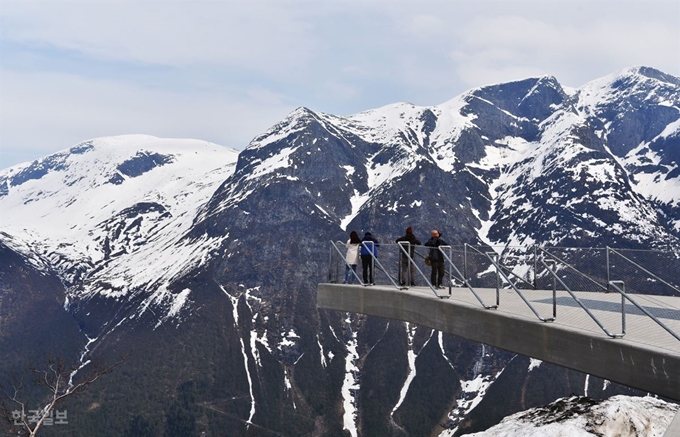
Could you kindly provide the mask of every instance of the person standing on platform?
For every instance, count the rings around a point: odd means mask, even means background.
[[[413,229],[409,226],[406,230],[405,235],[396,239],[396,244],[402,244],[409,247],[404,247],[411,259],[400,249],[401,258],[400,259],[400,285],[404,286],[409,282],[411,286],[415,286],[415,268],[412,261],[415,253],[415,245],[421,245],[421,242],[417,239],[413,233]]]
[[[364,285],[375,285],[374,280],[373,257],[377,257],[378,253],[379,241],[372,236],[371,232],[366,232],[361,242],[360,249],[360,254],[362,262],[362,269]]]
[[[356,231],[352,231],[346,245],[347,249],[346,255],[345,278],[344,283],[347,284],[347,283],[352,284],[353,283],[357,267],[359,260],[359,248],[361,241]],[[355,273],[350,272],[350,267],[353,272]]]
[[[439,288],[443,288],[442,285],[445,271],[444,266],[444,259],[442,254],[438,248],[441,246],[445,246],[449,245],[441,237],[440,233],[436,230],[431,230],[431,238],[423,245],[431,247],[428,257],[431,263],[431,283],[433,287]]]

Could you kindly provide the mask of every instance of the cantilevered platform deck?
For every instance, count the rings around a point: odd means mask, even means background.
[[[484,309],[468,288],[452,288],[450,299],[439,299],[429,288],[415,287],[400,290],[393,287],[349,285],[323,283],[318,285],[317,306],[322,309],[365,314],[410,322],[586,373],[675,400],[680,402],[680,341],[630,304],[626,305],[626,335],[622,338],[610,338],[566,292],[557,291],[557,316],[554,322],[542,322],[537,318],[514,290],[500,290],[500,305],[498,309]],[[576,292],[577,297],[584,302],[610,333],[622,333],[621,297],[618,293]],[[674,332],[680,332],[680,297],[645,296],[647,309]],[[552,290],[530,290],[522,292],[543,318],[553,317]],[[489,305],[496,303],[496,289],[474,289],[485,303]],[[440,290],[441,294],[449,294],[447,290]]]

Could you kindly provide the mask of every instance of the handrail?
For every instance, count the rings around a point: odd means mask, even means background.
[[[622,281],[610,281],[609,285],[613,287],[615,291],[619,292],[622,296],[622,303],[624,298],[628,300],[646,315],[677,339],[680,340],[680,336],[677,334],[662,322],[640,305],[628,294],[623,290],[616,285],[616,283],[622,283]]]
[[[418,266],[410,255],[410,242],[407,241],[403,242],[399,242],[398,245],[400,248],[401,253],[407,257],[409,261],[409,266],[408,270],[410,271],[410,265],[413,265],[425,282],[436,296],[439,298],[443,298],[445,297],[438,294],[436,290]],[[405,245],[409,249],[408,253],[404,248]],[[401,265],[399,267],[401,270]],[[403,288],[408,288],[407,286]]]
[[[677,339],[680,340],[680,336],[657,318],[636,301],[629,294],[625,292],[625,286],[623,281],[609,280],[609,253],[610,251],[619,256],[657,280],[676,291],[680,291],[674,286],[622,254],[618,251],[610,247],[606,247],[607,253],[607,286],[602,285],[589,276],[583,273],[563,260],[544,249],[539,247],[541,251],[563,264],[595,284],[602,289],[609,293],[613,289],[622,295],[622,334],[611,334],[599,323],[585,306],[577,300],[577,301],[609,336],[616,338],[624,337],[626,330],[626,322],[625,299],[629,300],[630,302],[647,316]],[[555,275],[565,289],[572,294],[564,282],[552,272],[550,273]]]
[[[511,270],[502,264],[500,263],[498,264],[504,269],[509,272],[509,274],[515,277],[521,281],[522,282],[532,287],[533,288],[535,288],[535,285],[529,282],[515,273]],[[487,255],[487,253],[481,251],[475,247],[466,243],[465,244],[465,248],[469,247],[470,248],[476,252],[482,255]],[[467,250],[465,250],[466,255],[465,255],[467,258]]]
[[[608,292],[608,288],[595,280],[589,276],[583,273],[562,259],[553,254],[549,252],[545,249],[539,246],[535,246],[541,251],[548,255],[550,259],[551,258],[557,261],[571,269],[586,279],[590,281],[599,287]]]
[[[545,318],[541,317],[533,306],[524,296],[516,286],[509,279],[505,274],[497,263],[487,254],[485,254],[489,260],[497,269],[497,274],[503,275],[503,277],[508,283],[512,288],[520,297],[530,309],[538,319],[544,322],[551,322],[555,320],[555,317],[549,318]]]
[[[677,292],[680,293],[680,289],[679,289],[674,285],[669,283],[658,276],[637,263],[631,260],[627,257],[622,254],[615,249],[607,247],[607,252],[611,251],[643,271]]]
[[[582,308],[609,337],[614,338],[622,338],[625,334],[625,306],[622,305],[622,311],[624,315],[622,325],[622,334],[613,334],[609,332],[599,320],[581,301],[556,273],[553,269],[551,269],[543,258],[541,258],[540,261],[543,265],[550,273],[553,277],[553,279],[558,281],[578,304]]]
[[[368,247],[370,246],[366,243],[370,243],[374,247],[378,246],[372,241],[367,242],[365,241],[360,244],[370,253],[372,259],[372,263],[375,265],[377,263],[379,267],[386,275],[390,281],[396,289],[400,290],[401,288],[394,280],[391,275],[388,274],[387,271],[383,266],[375,255],[373,249]],[[364,283],[363,285],[368,285]],[[375,275],[375,272],[372,273]]]
[[[604,280],[584,273],[560,257],[553,254],[553,250],[534,245],[535,258],[519,258],[527,265],[533,264],[534,277],[540,276],[548,279],[552,277],[553,299],[552,318],[542,316],[534,306],[534,300],[524,295],[526,290],[518,288],[521,284],[515,281],[515,277],[523,279],[512,272],[512,266],[503,265],[505,258],[499,259],[500,255],[495,252],[485,253],[471,245],[455,246],[424,247],[425,250],[437,250],[442,256],[449,284],[449,293],[443,293],[429,281],[430,277],[420,258],[424,258],[424,252],[411,243],[403,241],[396,244],[386,243],[382,245],[385,251],[385,256],[378,258],[369,250],[376,276],[381,270],[387,277],[387,281],[398,290],[408,289],[414,278],[422,278],[422,285],[429,288],[434,295],[441,299],[452,296],[452,287],[461,287],[469,289],[475,298],[484,309],[500,309],[500,290],[504,287],[512,288],[537,318],[543,322],[554,322],[557,317],[557,305],[556,294],[558,283],[599,327],[608,336],[615,339],[626,336],[627,300],[649,319],[672,335],[675,339],[680,340],[680,333],[676,332],[662,320],[663,315],[655,315],[653,309],[643,306],[646,296],[632,296],[632,290],[626,291],[626,284],[620,281],[610,280],[608,271],[606,285]],[[598,290],[616,292],[621,295],[621,331],[609,330],[604,324],[608,319],[598,319],[601,315],[596,311],[587,307],[587,301],[575,291],[573,280],[584,285],[580,278],[585,278],[588,282],[596,285]],[[476,271],[467,272],[472,275],[469,280],[453,261],[462,248],[468,253],[468,247],[475,253],[482,255],[487,260],[480,264],[476,262],[468,266],[464,257],[464,268],[474,267],[482,269],[491,276],[495,273],[490,268],[496,269],[496,305],[490,305],[485,302],[480,288],[472,285]],[[329,282],[338,282],[345,271],[348,279],[351,273],[356,285],[367,285],[362,280],[361,273],[351,268],[346,259],[346,243],[341,241],[330,241],[328,277]],[[674,292],[679,290],[671,283],[665,281],[619,251],[607,247],[609,253],[621,257],[623,262],[635,267],[636,271],[654,280],[660,285],[669,286]],[[369,249],[372,242],[362,242],[360,246]],[[399,282],[399,277],[403,272],[404,287]],[[381,283],[387,284],[380,274],[378,279]],[[392,267],[392,261],[397,267],[397,274]],[[678,315],[669,317],[678,321]],[[615,314],[620,311],[615,309]]]
[[[459,276],[459,278],[467,287],[471,291],[475,297],[485,309],[497,309],[499,305],[499,296],[497,292],[497,298],[496,305],[488,305],[484,303],[484,302],[474,289],[469,282],[463,275],[450,258],[442,249],[444,247],[450,248],[451,246],[439,246],[438,248],[444,257]]]
[[[347,263],[345,255],[339,250],[336,244],[331,240],[330,242],[332,247],[336,250],[339,256],[343,259],[345,264],[356,278],[360,284],[364,285],[363,282],[354,269],[352,269],[349,263]],[[329,262],[329,280],[331,275],[331,274],[330,270],[332,263]],[[341,244],[341,245],[345,246],[345,243],[340,242],[342,241],[337,241],[337,244]]]

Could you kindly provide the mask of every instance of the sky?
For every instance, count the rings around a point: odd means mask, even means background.
[[[301,0],[98,0],[76,1],[50,0],[0,0],[0,168],[30,161],[96,137],[129,134],[146,134],[166,138],[195,138],[242,150],[254,138],[298,107],[339,115],[348,115],[400,101],[426,107],[440,104],[476,87],[545,75],[555,76],[563,86],[577,88],[590,81],[641,64],[680,77],[680,0],[586,0],[475,1]]]

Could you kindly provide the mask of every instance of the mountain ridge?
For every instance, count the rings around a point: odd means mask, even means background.
[[[129,399],[161,430],[171,429],[178,418],[165,413],[173,410],[200,419],[200,431],[217,435],[222,428],[234,435],[255,435],[260,427],[295,435],[416,435],[457,428],[472,431],[517,410],[544,404],[574,391],[605,397],[631,390],[546,364],[534,371],[528,359],[399,322],[319,311],[314,305],[316,284],[327,279],[328,241],[346,241],[348,230],[371,231],[386,244],[411,225],[421,237],[436,226],[451,244],[485,245],[502,252],[518,245],[567,245],[680,250],[680,159],[680,87],[672,77],[652,69],[634,67],[574,89],[565,89],[551,76],[480,87],[435,106],[422,107],[400,102],[346,117],[299,108],[255,139],[241,152],[194,140],[166,140],[142,135],[95,139],[45,158],[0,171],[1,242],[26,258],[24,266],[57,275],[64,285],[66,311],[89,339],[96,339],[89,354],[105,357],[124,347],[153,351],[135,357],[129,365],[158,392],[146,408],[138,399]],[[130,424],[101,410],[83,415],[83,422],[113,421],[112,436]],[[513,394],[514,378],[546,384],[547,390],[530,390],[528,397]],[[637,144],[621,140],[641,122],[646,127],[636,134]],[[210,416],[202,407],[219,403],[223,417]],[[11,280],[0,302],[19,287]],[[103,395],[98,392],[82,400],[81,408]],[[124,393],[134,393],[134,384],[120,381]],[[196,402],[176,405],[179,394]],[[425,392],[436,402],[426,407]],[[499,408],[492,399],[506,399]]]

